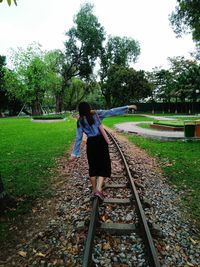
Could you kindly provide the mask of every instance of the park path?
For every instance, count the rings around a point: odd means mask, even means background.
[[[184,132],[178,131],[169,131],[159,130],[153,129],[155,130],[144,128],[139,127],[139,124],[143,124],[145,123],[149,124],[152,123],[154,119],[155,120],[177,120],[176,116],[170,117],[159,116],[140,114],[138,114],[152,119],[152,122],[151,121],[131,122],[126,122],[114,125],[115,128],[120,131],[125,132],[137,134],[142,136],[165,141],[170,141],[185,140],[184,136]],[[184,117],[188,117],[188,119],[191,117],[195,117],[190,115],[186,116],[184,114]],[[197,119],[200,119],[200,117],[196,115]],[[178,115],[177,117],[179,117],[182,115]]]

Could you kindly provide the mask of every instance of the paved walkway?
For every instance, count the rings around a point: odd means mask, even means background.
[[[138,124],[145,123],[149,124],[153,122],[150,121],[146,121],[142,122],[127,122],[113,125],[116,126],[114,127],[121,131],[126,132],[137,134],[142,136],[165,141],[172,141],[181,140],[185,140],[184,136],[184,132],[176,131],[169,131],[153,130],[139,127]],[[146,115],[142,115],[153,119],[152,120],[152,121],[156,119],[157,120],[175,120],[175,118],[163,117]]]

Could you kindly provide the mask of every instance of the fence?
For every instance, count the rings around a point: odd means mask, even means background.
[[[138,112],[143,112],[160,113],[180,113],[193,114],[200,113],[200,102],[192,103],[190,102],[182,103],[178,102],[180,103],[138,103],[136,104],[138,108]]]

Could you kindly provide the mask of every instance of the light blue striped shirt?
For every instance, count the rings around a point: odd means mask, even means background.
[[[76,132],[76,138],[74,148],[72,154],[73,156],[78,157],[80,156],[80,146],[82,141],[83,133],[84,133],[88,136],[86,137],[91,137],[95,136],[100,135],[100,132],[98,128],[99,124],[100,124],[99,119],[100,119],[101,122],[104,118],[114,116],[121,115],[128,111],[128,106],[125,106],[121,107],[113,108],[109,110],[97,110],[96,113],[98,114],[99,118],[98,120],[97,116],[94,114],[93,116],[94,120],[94,124],[90,126],[87,121],[86,117],[84,117],[85,126],[83,128],[82,124],[79,123],[79,127],[77,127]]]

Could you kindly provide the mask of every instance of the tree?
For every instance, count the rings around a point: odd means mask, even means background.
[[[193,40],[196,42],[196,56],[195,54],[196,59],[200,59],[200,6],[200,1],[198,0],[189,0],[191,1],[185,0],[177,0],[178,4],[175,9],[172,13],[170,17],[170,21],[173,29],[177,36],[180,37],[182,34],[190,32],[192,33]]]
[[[168,112],[170,112],[170,105],[171,99],[174,95],[174,79],[173,74],[171,70],[160,69],[156,69],[155,71],[154,69],[154,80],[156,87],[156,96],[164,101],[168,103]]]
[[[66,33],[67,39],[65,43],[64,59],[62,71],[63,81],[62,89],[60,93],[59,106],[61,111],[62,107],[62,101],[65,91],[69,86],[69,81],[74,77],[79,77],[86,80],[89,80],[91,75],[92,75],[96,60],[100,54],[102,47],[102,43],[105,39],[104,35],[105,35],[103,27],[99,24],[97,17],[93,13],[93,5],[87,3],[82,5],[80,11],[76,15],[74,19],[74,26]]]
[[[89,94],[95,90],[97,82],[96,84],[96,82],[92,80],[88,81],[84,81],[78,78],[75,77],[71,79],[71,82],[68,89],[65,93],[64,102],[64,107],[66,107],[71,110],[76,108],[78,106],[79,102],[86,98]]]
[[[5,107],[7,103],[8,99],[7,100],[6,93],[4,87],[4,80],[5,72],[6,58],[5,56],[1,56],[0,54],[0,115],[1,117],[1,112]]]
[[[33,115],[40,115],[42,112],[41,106],[44,96],[46,90],[47,82],[47,71],[48,73],[47,67],[44,61],[44,51],[43,53],[39,44],[34,43],[29,46],[26,50],[19,48],[17,52],[13,51],[12,62],[14,66],[13,73],[9,73],[7,79],[7,84],[6,88],[10,95],[14,96],[25,104],[30,105]]]
[[[151,91],[150,90],[150,84],[149,84],[147,79],[146,79],[144,71],[137,71],[132,68],[117,65],[113,65],[109,70],[108,75],[107,86],[107,90],[109,90],[111,97],[111,102],[112,106],[114,106],[123,105],[124,103],[137,102],[141,99],[146,97],[150,95]]]
[[[200,19],[199,21],[200,15],[200,1],[198,0],[189,0],[191,1],[185,0],[176,0],[178,1],[178,5],[176,6],[175,11],[171,13],[170,19],[171,23],[176,34],[179,36],[184,33],[189,32],[187,31],[192,32],[193,38],[194,40],[199,41],[200,41]]]
[[[107,81],[109,69],[113,66],[111,65],[116,65],[120,66],[127,67],[132,63],[136,62],[137,59],[140,53],[140,49],[139,44],[138,42],[131,38],[123,37],[112,37],[110,36],[104,48],[102,49],[101,54],[100,61],[101,59],[100,66],[100,84],[102,92],[103,96],[104,95],[107,107],[111,107],[111,94],[110,90],[107,86]]]
[[[55,99],[55,101],[51,101],[56,103],[56,112],[61,112],[59,104],[60,102],[60,93],[61,95],[63,81],[62,70],[64,60],[64,56],[62,52],[59,50],[52,50],[54,51],[50,51],[46,54],[44,59],[47,66],[48,71],[47,76],[47,90],[46,94],[50,93],[50,98],[53,94],[53,96]]]
[[[183,102],[187,97],[187,99],[192,101],[192,107],[191,109],[193,113],[194,111],[194,102],[195,104],[199,95],[200,87],[200,65],[197,61],[191,60],[185,60],[184,57],[176,57],[174,58],[169,58],[169,60],[171,64],[171,68],[173,72],[175,83],[176,81],[175,92],[176,90],[176,94]]]

